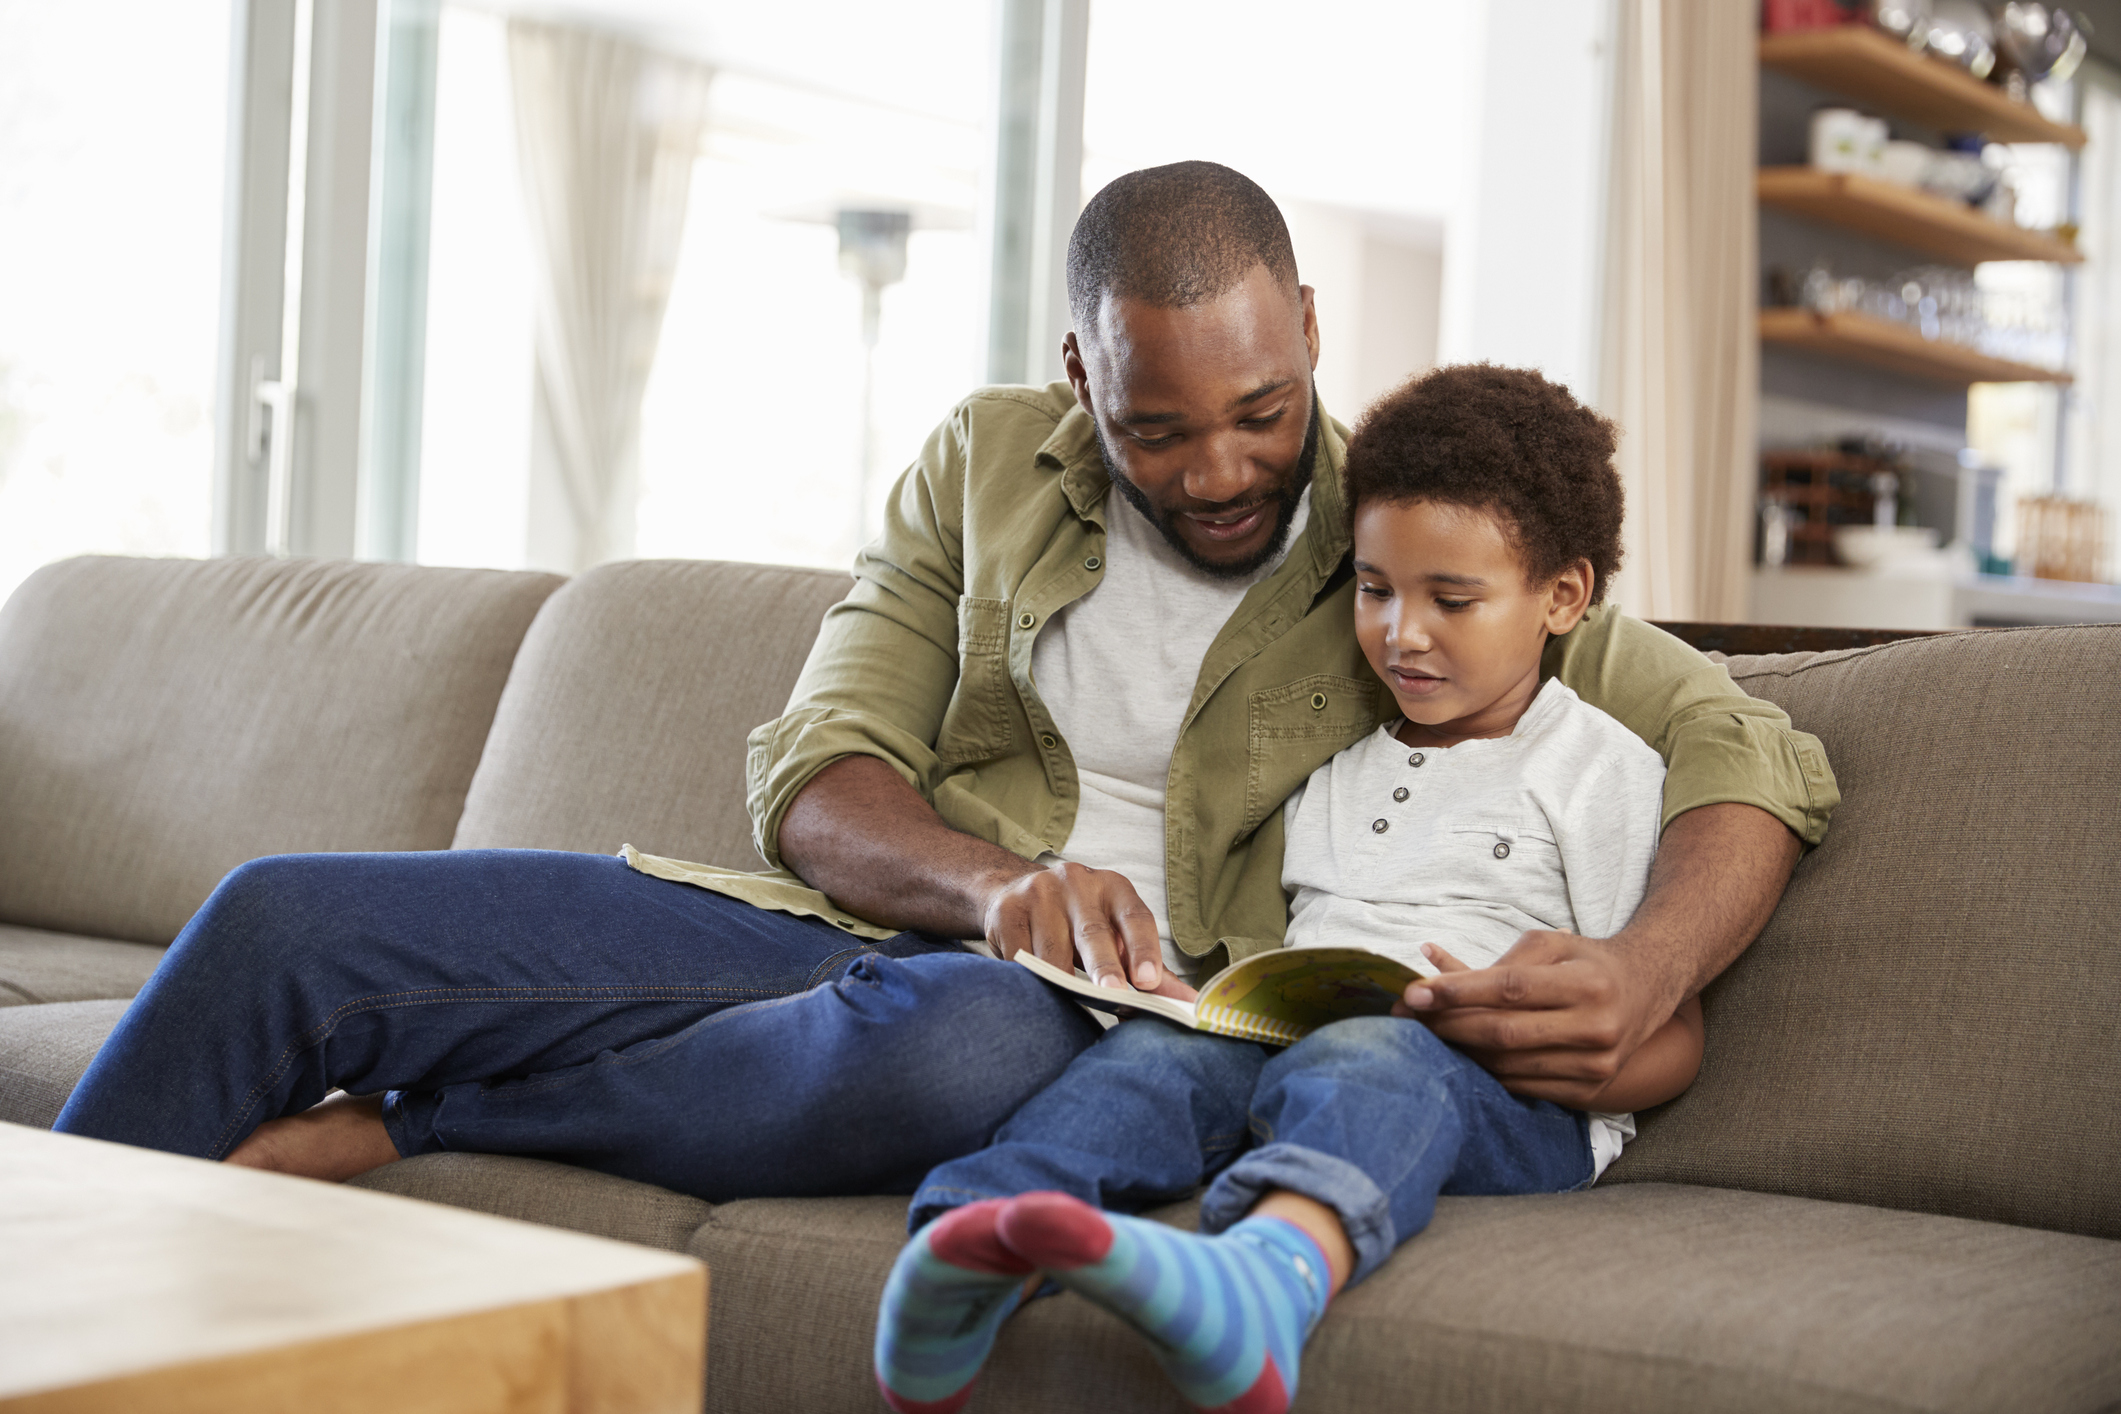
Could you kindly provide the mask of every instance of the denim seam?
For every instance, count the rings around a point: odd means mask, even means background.
[[[573,1083],[576,1072],[588,1066],[624,1067],[654,1059],[696,1027],[710,1025],[731,1011],[706,1016],[677,1033],[640,1046],[624,1054],[614,1054],[610,1059],[598,1059],[557,1072],[542,1080],[523,1080],[485,1089],[482,1098],[490,1104],[543,1093]],[[792,1003],[807,995],[807,989],[750,1003],[752,1008],[763,1009]]]
[[[734,993],[749,993],[751,1000],[772,995],[764,989],[711,987],[657,986],[653,987],[504,988],[429,988],[371,995],[340,1004],[321,1021],[289,1043],[268,1073],[254,1086],[216,1139],[209,1157],[223,1158],[231,1134],[244,1123],[263,1095],[272,1089],[296,1056],[329,1038],[337,1025],[352,1016],[402,1005],[410,1006],[476,999],[529,1001],[632,1000],[697,998],[703,1000],[741,1000]]]

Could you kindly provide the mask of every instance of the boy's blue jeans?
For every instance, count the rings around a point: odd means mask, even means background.
[[[1093,1022],[1024,969],[911,933],[873,945],[818,920],[770,912],[700,889],[639,874],[614,857],[528,851],[283,856],[255,861],[232,872],[183,931],[61,1111],[57,1129],[199,1157],[220,1159],[263,1121],[310,1107],[332,1089],[388,1094],[384,1120],[401,1155],[451,1150],[542,1155],[711,1199],[910,1191],[933,1165],[978,1148],[1021,1102],[1054,1080],[1099,1034]]]
[[[1413,1020],[1375,1017],[1337,1021],[1281,1052],[1140,1017],[1119,1023],[1007,1122],[986,1149],[937,1167],[916,1191],[908,1221],[912,1230],[969,1201],[1041,1190],[1063,1191],[1105,1209],[1130,1212],[1182,1197],[1212,1177],[1202,1205],[1201,1230],[1212,1233],[1229,1228],[1271,1191],[1283,1190],[1307,1196],[1338,1213],[1357,1257],[1351,1283],[1366,1276],[1430,1221],[1437,1195],[1494,1195],[1560,1191],[1587,1185],[1594,1175],[1587,1121],[1579,1112],[1510,1095],[1494,1077]]]

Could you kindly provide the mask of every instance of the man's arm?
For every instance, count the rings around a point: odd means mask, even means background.
[[[1752,806],[1725,803],[1698,807],[1674,819],[1664,832],[1645,899],[1625,929],[1602,941],[1554,932],[1529,932],[1492,968],[1440,976],[1409,988],[1402,1010],[1425,1021],[1437,1035],[1467,1051],[1515,1093],[1579,1107],[1599,1107],[1598,1096],[1639,1048],[1753,941],[1772,914],[1802,849],[1799,840],[1776,818]]]
[[[880,923],[955,938],[984,937],[1003,958],[1028,948],[1061,969],[1072,969],[1077,955],[1098,984],[1118,986],[1127,979],[1126,958],[1132,957],[1134,984],[1147,991],[1170,985],[1157,963],[1160,945],[1153,915],[1123,875],[1072,864],[1041,866],[1002,848],[951,828],[895,770],[874,756],[844,756],[816,774],[791,803],[778,830],[781,856],[805,881],[861,916]]]

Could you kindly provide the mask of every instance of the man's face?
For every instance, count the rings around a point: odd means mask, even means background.
[[[1318,347],[1311,288],[1301,286],[1295,298],[1262,265],[1222,297],[1187,308],[1164,308],[1107,296],[1092,328],[1067,336],[1064,363],[1079,402],[1092,415],[1107,468],[1117,487],[1193,565],[1220,577],[1246,576],[1273,557],[1285,542],[1291,514],[1309,478],[1318,432],[1311,378]]]

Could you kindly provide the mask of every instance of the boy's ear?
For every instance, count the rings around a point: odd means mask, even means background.
[[[1557,576],[1548,591],[1545,624],[1550,635],[1560,636],[1572,630],[1589,609],[1596,573],[1588,559],[1580,559]]]

